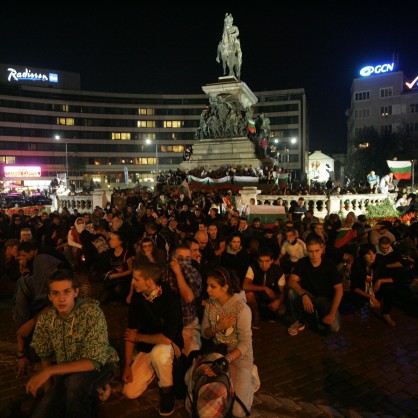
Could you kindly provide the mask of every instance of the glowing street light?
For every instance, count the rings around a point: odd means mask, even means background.
[[[66,188],[68,189],[69,184],[68,171],[68,144],[66,139],[65,142],[65,163],[66,181]],[[61,139],[60,135],[55,135],[55,139],[59,141]]]

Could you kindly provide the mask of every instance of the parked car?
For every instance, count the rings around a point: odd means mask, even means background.
[[[30,195],[27,200],[32,206],[52,205],[52,199],[42,194],[32,194],[34,195]]]
[[[22,207],[29,206],[30,204],[28,200],[22,195],[18,193],[10,193],[0,197],[0,207],[7,209],[9,209],[15,207]]]

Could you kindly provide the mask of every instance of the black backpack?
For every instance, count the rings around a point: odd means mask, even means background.
[[[250,413],[242,402],[235,394],[228,368],[218,372],[216,376],[209,376],[203,372],[204,366],[212,366],[215,361],[223,356],[221,354],[212,352],[197,358],[187,373],[186,378],[188,389],[186,400],[186,409],[192,418],[225,418],[232,417],[233,406],[235,401],[239,402],[248,417]]]

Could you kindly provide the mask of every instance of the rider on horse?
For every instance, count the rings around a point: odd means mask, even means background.
[[[240,79],[241,66],[242,62],[242,53],[239,38],[238,40],[239,32],[238,27],[233,25],[233,19],[232,15],[227,13],[224,20],[224,29],[222,39],[218,46],[216,62],[220,62],[220,58],[222,59],[224,74],[226,74],[226,67],[228,64],[230,76],[235,76]]]

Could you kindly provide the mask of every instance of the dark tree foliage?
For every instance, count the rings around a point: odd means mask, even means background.
[[[371,128],[364,131],[360,137],[351,142],[348,152],[348,171],[353,179],[365,179],[368,173],[372,170],[382,177],[390,171],[385,160],[392,160],[395,158],[399,160],[409,160],[414,158],[411,152],[411,145],[413,141],[417,141],[417,138],[412,138],[410,135],[403,132],[379,136],[375,129]]]

